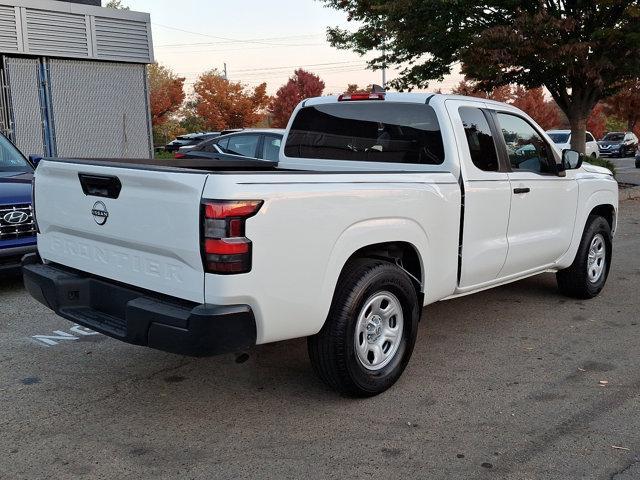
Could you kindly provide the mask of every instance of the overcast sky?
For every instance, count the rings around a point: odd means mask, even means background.
[[[363,86],[373,83],[381,84],[381,73],[365,69],[365,59],[353,53],[332,48],[326,41],[326,26],[349,26],[344,13],[326,8],[317,0],[239,0],[233,1],[177,0],[123,0],[131,9],[151,13],[156,61],[172,68],[180,75],[186,77],[189,89],[200,72],[215,68],[221,69],[226,61],[229,79],[254,86],[264,81],[268,84],[268,92],[272,94],[286,81],[296,67],[302,67],[319,75],[326,82],[326,93],[341,93],[350,82]],[[443,90],[447,91],[460,80],[455,77],[444,82]],[[394,72],[389,72],[388,79],[394,77]],[[441,85],[433,83],[433,90]]]

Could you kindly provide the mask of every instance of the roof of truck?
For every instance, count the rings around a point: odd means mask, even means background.
[[[467,96],[425,92],[423,93],[385,92],[385,100],[391,102],[420,103],[427,103],[428,99],[430,102],[437,99],[444,100],[450,99],[455,100],[462,100],[467,101],[472,100],[497,106],[504,106],[509,104],[507,104],[489,99]],[[324,96],[307,99],[303,105],[307,106],[337,102],[340,96],[338,95]]]

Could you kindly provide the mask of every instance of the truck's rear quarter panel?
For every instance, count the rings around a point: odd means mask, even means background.
[[[412,243],[422,258],[427,303],[450,295],[456,287],[459,225],[460,221],[460,189],[453,175],[445,172],[431,173],[370,173],[314,174],[280,172],[251,175],[210,175],[204,191],[204,198],[260,199],[266,201],[258,214],[247,221],[247,235],[253,242],[253,270],[248,274],[232,276],[205,275],[205,302],[215,304],[249,304],[254,311],[258,330],[258,344],[316,334],[326,319],[339,274],[348,258],[359,249],[369,245],[395,241]]]

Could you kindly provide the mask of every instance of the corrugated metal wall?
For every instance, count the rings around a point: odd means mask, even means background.
[[[55,124],[55,132],[58,155],[64,157],[101,157],[144,158],[149,156],[152,148],[146,85],[146,69],[144,65],[66,60],[49,60],[49,72],[52,112]]]
[[[78,58],[148,64],[154,61],[150,18],[148,14],[44,0],[0,0],[0,53],[9,54],[21,54],[39,56],[54,56],[60,58]]]
[[[0,5],[0,51],[9,52],[19,52],[21,48],[18,33],[18,22],[17,15],[20,11],[13,6]]]
[[[13,108],[12,123],[13,140],[20,150],[26,155],[36,154],[45,155],[43,125],[39,85],[39,72],[40,64],[37,59],[17,58],[4,57],[4,65],[6,80],[10,87],[8,91],[11,104]]]
[[[90,57],[90,44],[86,17],[82,15],[25,8],[23,11],[26,34],[24,38],[25,48],[31,53],[36,55],[86,57]]]

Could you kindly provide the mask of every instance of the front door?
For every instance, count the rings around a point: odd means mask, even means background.
[[[574,231],[578,197],[578,186],[575,176],[575,171],[567,171],[566,177],[557,176],[555,165],[556,160],[551,147],[540,132],[525,118],[512,113],[496,112],[495,117],[501,131],[504,142],[501,148],[506,148],[512,171],[508,174],[511,186],[511,210],[507,237],[508,241],[508,252],[506,262],[500,274],[501,278],[533,271],[545,266],[550,266],[560,258],[569,248]]]

